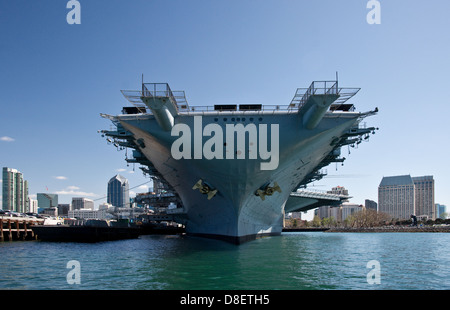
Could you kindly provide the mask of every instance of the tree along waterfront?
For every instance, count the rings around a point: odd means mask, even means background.
[[[346,217],[343,221],[339,221],[332,217],[321,218],[316,216],[310,221],[295,219],[289,219],[285,221],[285,228],[300,228],[304,227],[327,228],[367,228],[393,226],[414,226],[422,227],[427,226],[429,227],[439,225],[445,226],[446,225],[450,225],[450,219],[443,219],[439,218],[435,220],[418,220],[416,226],[412,219],[407,220],[403,219],[394,219],[389,214],[370,209],[364,209]]]

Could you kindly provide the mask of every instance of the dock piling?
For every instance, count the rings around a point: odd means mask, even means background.
[[[20,227],[19,222],[17,219],[15,222],[16,232],[16,237],[18,241],[20,238]]]
[[[8,219],[8,230],[9,232],[8,237],[9,239],[7,240],[11,241],[12,239],[12,234],[11,221],[12,220]]]
[[[37,235],[33,231],[30,226],[42,224],[43,220],[34,220],[27,218],[6,218],[0,216],[0,242],[4,242],[7,238],[8,241],[21,240],[37,240]]]

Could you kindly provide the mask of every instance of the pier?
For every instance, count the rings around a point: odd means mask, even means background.
[[[38,225],[43,223],[43,219],[39,219],[19,217],[0,217],[0,242],[8,241],[31,240],[36,240],[37,236],[30,227],[33,225]]]

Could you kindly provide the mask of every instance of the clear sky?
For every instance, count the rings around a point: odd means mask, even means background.
[[[100,117],[100,113],[118,114],[127,103],[120,89],[139,89],[142,73],[146,82],[168,82],[173,90],[185,90],[190,106],[240,102],[284,105],[289,103],[298,87],[308,87],[312,80],[333,80],[338,70],[340,86],[362,88],[351,101],[359,111],[368,111],[378,107],[379,115],[366,119],[367,125],[381,128],[368,142],[360,144],[358,149],[342,148],[342,155],[347,158],[343,166],[334,164],[327,167],[329,176],[313,184],[315,189],[326,190],[338,185],[348,189],[354,203],[364,203],[364,199],[377,200],[377,188],[383,176],[409,174],[413,176],[434,175],[436,203],[450,205],[449,132],[448,95],[450,80],[450,2],[445,0],[423,1],[381,0],[381,24],[368,25],[365,17],[369,12],[366,0],[320,0],[310,1],[288,0],[152,0],[119,1],[81,0],[81,24],[67,24],[67,0],[16,0],[0,2],[0,165],[20,170],[28,181],[30,196],[40,192],[58,193],[60,203],[70,203],[72,197],[84,196],[96,200],[96,207],[105,200],[108,179],[118,173],[128,178],[133,192],[144,192],[151,183],[143,176],[138,167],[126,166],[124,151],[118,152],[101,137],[97,130],[110,128],[110,122]]]

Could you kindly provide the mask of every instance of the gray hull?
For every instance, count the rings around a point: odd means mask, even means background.
[[[326,117],[314,131],[303,129],[296,113],[275,115],[255,115],[255,118],[262,118],[261,123],[280,124],[279,164],[277,169],[264,171],[260,169],[261,160],[253,159],[173,159],[170,148],[175,138],[160,130],[158,125],[152,116],[141,117],[125,116],[119,118],[124,128],[133,133],[136,139],[142,139],[145,147],[140,150],[153,164],[156,169],[175,190],[183,201],[183,208],[177,219],[186,225],[186,232],[192,234],[210,236],[234,240],[238,243],[262,235],[275,235],[281,233],[283,222],[283,208],[290,194],[301,182],[333,149],[332,141],[343,134],[355,125],[358,115],[346,115],[346,117]],[[203,180],[217,190],[217,194],[209,200],[206,195],[192,189],[198,180]],[[275,192],[263,200],[254,193],[266,184],[276,182],[281,189],[281,193]],[[230,119],[230,116],[217,115],[203,116],[203,124],[215,123],[225,126],[224,118]],[[193,116],[181,116],[179,121],[192,126]],[[219,122],[213,121],[219,117]]]

